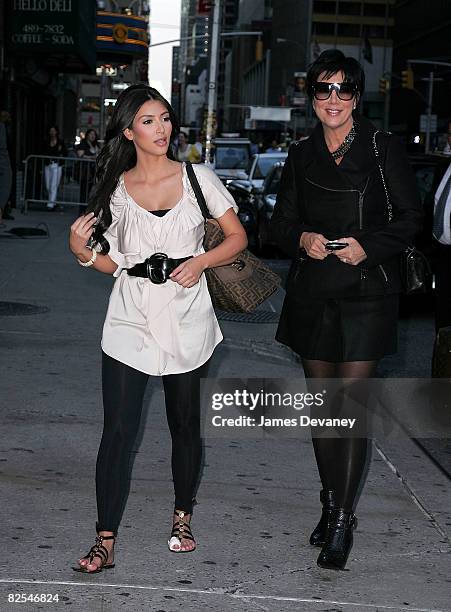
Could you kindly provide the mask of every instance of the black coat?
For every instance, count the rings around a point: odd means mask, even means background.
[[[334,297],[382,295],[401,292],[400,255],[413,241],[421,226],[423,211],[415,179],[402,144],[395,136],[385,132],[377,134],[376,140],[394,217],[389,223],[386,196],[372,142],[372,136],[376,129],[372,123],[363,117],[357,117],[359,129],[350,149],[338,167],[327,149],[321,123],[318,124],[309,138],[291,145],[284,167],[271,225],[274,240],[293,260],[287,284],[287,296],[301,297],[307,295],[322,297]],[[368,257],[357,266],[342,263],[333,253],[323,260],[310,259],[299,245],[300,236],[303,231],[321,233],[329,240],[346,237],[355,237]]]

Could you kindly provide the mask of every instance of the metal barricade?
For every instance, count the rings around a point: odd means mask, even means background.
[[[22,212],[27,213],[29,203],[35,203],[43,205],[50,209],[57,205],[72,206],[86,206],[90,190],[94,182],[95,168],[95,159],[71,157],[57,157],[38,155],[29,155],[24,161],[24,169],[23,188],[21,198],[21,206]]]

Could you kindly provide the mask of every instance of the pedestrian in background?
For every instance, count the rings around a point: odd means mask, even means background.
[[[177,154],[176,156],[178,161],[183,162],[188,161],[192,163],[199,163],[201,160],[201,150],[193,143],[188,143],[188,136],[185,132],[181,131],[179,132],[178,141]]]
[[[126,499],[130,459],[138,432],[145,389],[149,376],[162,376],[168,422],[172,439],[172,469],[175,497],[172,533],[167,542],[172,552],[190,552],[196,547],[190,526],[195,490],[200,471],[202,450],[200,434],[200,378],[206,376],[208,362],[222,335],[213,309],[204,273],[205,268],[231,263],[247,244],[246,235],[236,215],[237,208],[231,196],[212,170],[203,165],[193,165],[212,217],[218,220],[226,238],[219,246],[205,253],[203,248],[204,218],[191,188],[185,164],[175,160],[175,143],[178,127],[172,106],[154,89],[139,83],[120,93],[108,126],[105,142],[97,160],[96,183],[91,193],[87,215],[78,218],[71,227],[70,248],[80,263],[116,277],[103,330],[102,345],[102,380],[104,411],[104,428],[97,459],[96,482],[98,517],[96,543],[74,570],[94,573],[113,566],[114,544]]]
[[[434,212],[433,221],[433,235],[437,243],[438,254],[435,272],[435,325],[437,333],[440,328],[451,326],[451,163],[441,181],[435,194]]]
[[[95,129],[91,128],[86,131],[84,138],[76,148],[76,153],[78,157],[82,158],[86,157],[95,158],[98,154],[100,150],[100,146],[98,140],[98,135]]]
[[[91,128],[86,131],[84,138],[76,148],[76,154],[78,158],[95,160],[100,150],[97,133],[95,129]],[[80,166],[79,178],[80,190],[80,202],[88,202],[88,197],[94,181],[95,171],[95,163],[81,163]],[[83,214],[86,209],[86,205],[80,205],[79,210],[79,214]]]
[[[270,146],[264,151],[267,153],[274,153],[281,152],[281,147],[276,139],[273,139],[271,142]]]
[[[338,50],[330,50],[322,53],[309,69],[307,76],[307,91],[319,121],[310,138],[292,145],[285,163],[271,225],[276,242],[293,260],[276,338],[300,355],[306,379],[363,379],[374,376],[378,360],[385,355],[397,352],[398,295],[401,290],[399,256],[412,242],[421,225],[422,208],[414,177],[403,147],[396,137],[386,133],[377,133],[372,123],[357,113],[357,107],[364,90],[364,73],[360,63]],[[324,568],[344,569],[353,542],[352,533],[356,523],[354,512],[369,456],[369,446],[367,437],[314,437],[313,444],[322,486],[320,498],[323,505],[322,516],[310,539],[310,544],[323,547],[316,563]],[[373,144],[374,137],[383,165],[383,182]],[[352,408],[345,401],[340,405],[341,415]],[[390,221],[385,185],[394,215]],[[354,416],[364,421],[365,413]]]
[[[12,185],[12,171],[8,148],[7,135],[5,123],[3,119],[0,123],[0,224],[4,225],[2,222],[3,218],[13,218],[5,213],[5,212],[10,196]],[[2,111],[2,119],[6,117],[5,111]]]
[[[449,123],[448,126],[448,130],[446,136],[446,143],[443,149],[442,153],[445,155],[450,155],[451,157],[451,123]]]
[[[42,151],[42,155],[52,157],[52,159],[44,159],[44,168],[45,184],[48,194],[47,209],[52,211],[55,207],[58,189],[62,175],[62,167],[65,162],[58,158],[67,157],[67,150],[63,141],[59,136],[59,129],[55,126],[50,126],[47,137]]]

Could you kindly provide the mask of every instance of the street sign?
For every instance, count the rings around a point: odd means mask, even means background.
[[[426,132],[427,130],[427,126],[428,116],[425,114],[421,114],[420,117],[420,126],[419,131],[422,132]],[[438,115],[434,114],[430,116],[430,124],[429,131],[432,132],[437,132],[437,116]]]
[[[250,120],[264,120],[268,121],[289,122],[291,118],[291,108],[287,107],[272,107],[266,106],[264,107],[250,106]]]
[[[17,0],[8,3],[5,12],[6,18],[5,39],[14,55],[36,59],[42,67],[63,72],[94,73],[96,64],[95,5],[91,0],[80,0],[76,3],[69,0]]]

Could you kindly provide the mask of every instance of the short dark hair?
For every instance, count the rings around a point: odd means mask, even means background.
[[[343,52],[337,49],[330,49],[322,52],[318,58],[310,65],[306,78],[306,91],[311,99],[313,95],[314,86],[318,79],[323,73],[326,79],[338,72],[343,72],[345,81],[352,83],[356,88],[360,98],[364,92],[365,80],[365,75],[361,65],[355,58],[345,56]]]

